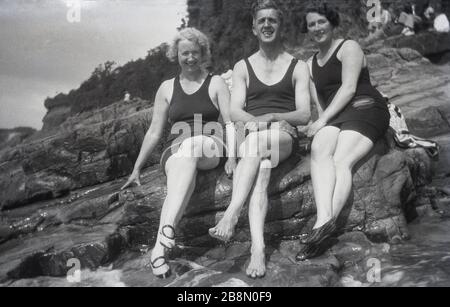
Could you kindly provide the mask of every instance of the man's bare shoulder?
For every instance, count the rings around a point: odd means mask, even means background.
[[[309,70],[309,66],[308,66],[307,62],[303,61],[304,60],[297,59],[297,63],[295,67],[294,73],[299,72],[304,72],[305,70]]]

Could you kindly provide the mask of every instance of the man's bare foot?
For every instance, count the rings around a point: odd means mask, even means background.
[[[229,242],[232,237],[233,237],[235,227],[238,221],[238,217],[233,217],[229,218],[224,216],[221,220],[217,225],[216,227],[209,229],[209,235],[214,238],[224,242]]]
[[[251,259],[246,271],[247,276],[254,279],[258,278],[262,278],[265,276],[266,272],[265,254],[264,249],[263,250],[256,252],[257,251],[252,251]]]

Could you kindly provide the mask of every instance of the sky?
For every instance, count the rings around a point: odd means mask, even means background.
[[[66,93],[72,89],[78,88],[82,81],[88,78],[96,66],[109,60],[114,61],[120,65],[139,58],[144,58],[149,50],[164,42],[170,41],[186,14],[186,0],[0,0],[0,128],[11,128],[19,126],[25,126],[42,129],[42,119],[46,113],[43,101],[48,97],[53,97],[60,92]]]

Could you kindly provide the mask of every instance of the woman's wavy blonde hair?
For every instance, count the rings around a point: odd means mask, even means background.
[[[180,41],[185,40],[198,44],[200,46],[202,58],[202,64],[206,67],[210,65],[211,60],[211,56],[210,45],[209,40],[206,35],[197,29],[188,27],[179,31],[174,38],[167,52],[167,56],[170,61],[175,62],[178,60],[178,46]]]

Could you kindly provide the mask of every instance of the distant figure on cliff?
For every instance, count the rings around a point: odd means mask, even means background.
[[[126,90],[124,97],[124,102],[129,102],[131,98],[131,96],[129,92],[127,91]]]
[[[425,4],[424,8],[423,17],[423,28],[426,30],[434,30],[434,29],[435,10],[430,0]]]
[[[224,162],[226,147],[230,152],[234,152],[234,129],[230,119],[230,108],[229,104],[230,94],[227,86],[221,77],[211,75],[206,69],[211,57],[209,41],[204,34],[193,28],[185,28],[178,33],[168,51],[168,56],[171,61],[178,61],[181,69],[180,75],[173,79],[163,82],[158,91],[155,99],[152,123],[145,137],[132,174],[122,189],[126,188],[133,183],[140,185],[140,173],[146,161],[158,144],[163,134],[165,125],[169,121],[172,126],[170,134],[165,143],[161,159],[161,166],[167,178],[167,196],[162,208],[160,223],[155,245],[151,253],[150,261],[153,272],[157,277],[164,278],[168,277],[171,271],[166,258],[166,253],[175,247],[175,227],[182,217],[195,188],[197,174],[201,170],[211,170],[220,166]],[[236,165],[235,159],[229,159],[224,166],[228,175],[232,174]],[[222,125],[218,122],[220,115],[226,123],[227,146],[224,145]]]
[[[311,153],[311,175],[315,201],[317,208],[317,220],[311,231],[303,235],[301,241],[305,246],[298,254],[296,258],[299,262],[314,257],[318,254],[328,238],[334,235],[337,229],[337,220],[351,193],[353,178],[352,172],[355,165],[371,151],[377,141],[384,136],[389,126],[390,115],[385,99],[371,84],[367,60],[362,49],[356,41],[338,38],[336,31],[340,24],[339,13],[330,6],[323,4],[312,4],[306,11],[303,31],[308,33],[320,51],[308,60],[311,79],[311,96],[318,109],[319,117],[309,128],[308,136],[313,138]]]
[[[215,228],[210,229],[210,236],[227,242],[232,238],[242,208],[249,198],[249,215],[251,239],[251,259],[245,273],[252,278],[261,278],[266,274],[264,226],[269,203],[268,190],[272,169],[288,158],[298,147],[299,139],[296,126],[305,125],[310,121],[309,75],[306,63],[299,61],[285,51],[281,35],[284,22],[283,13],[272,0],[261,0],[256,2],[252,9],[253,21],[253,33],[259,42],[259,50],[250,57],[240,61],[235,66],[233,72],[231,110],[233,121],[243,123],[249,132],[239,149],[240,158],[234,178],[231,202],[223,217]]]

